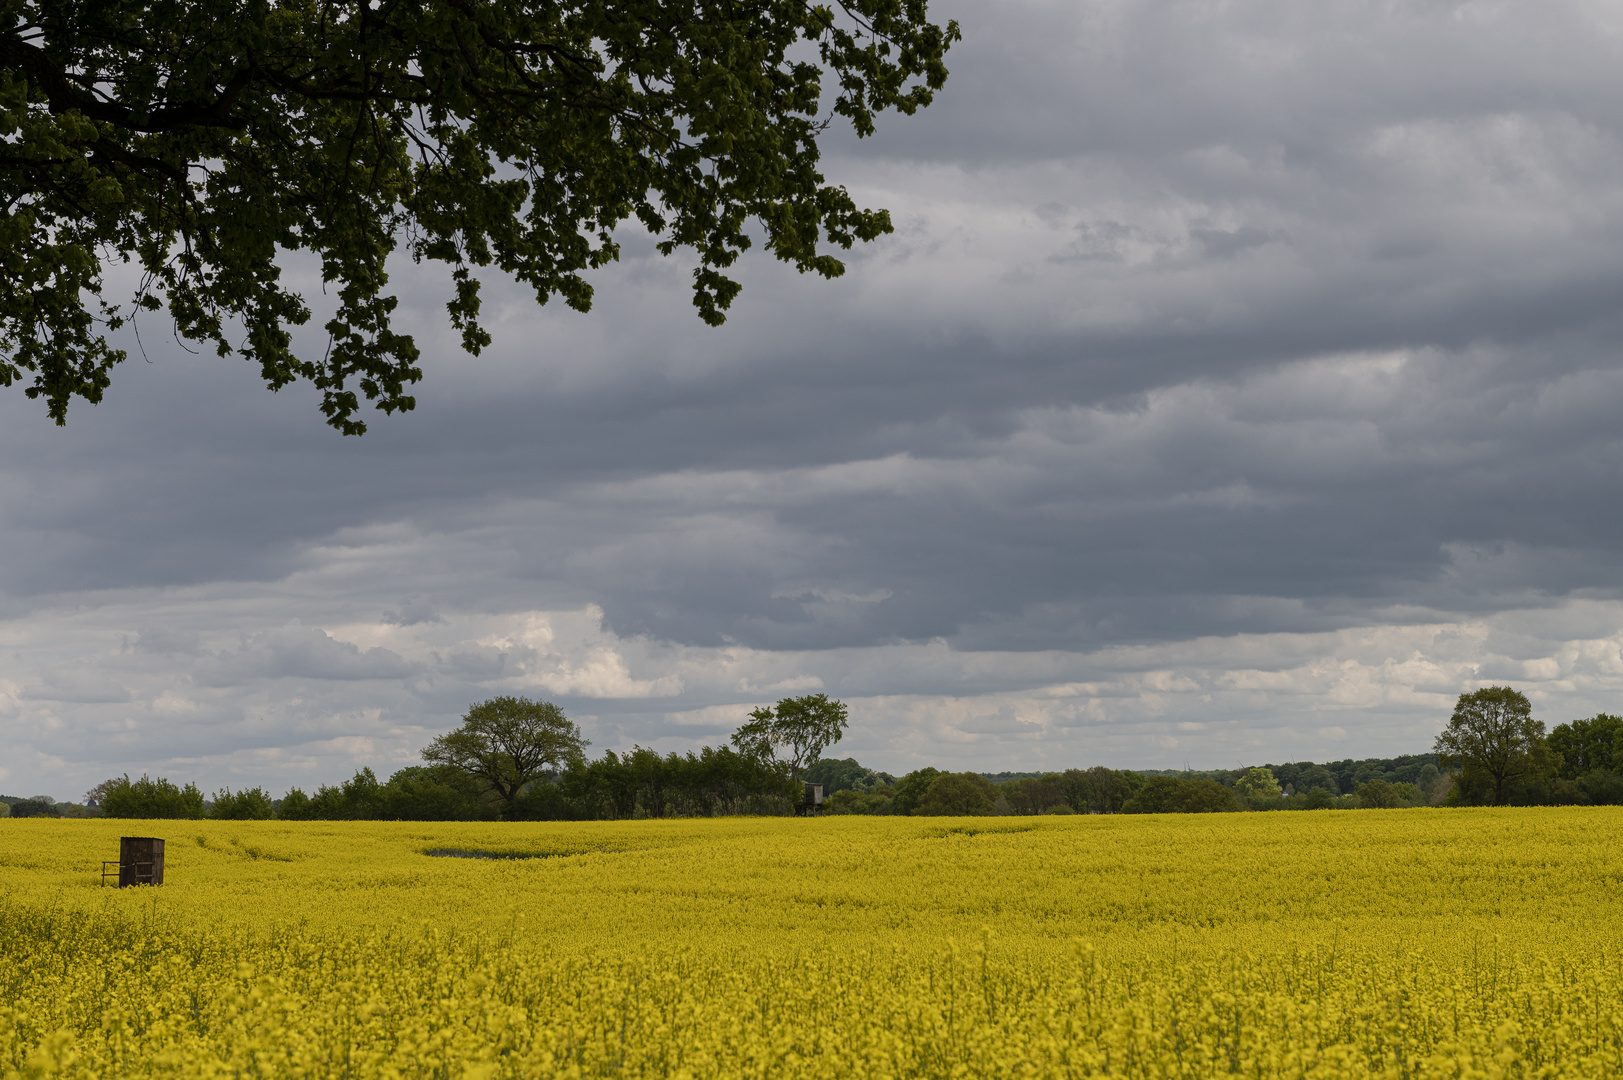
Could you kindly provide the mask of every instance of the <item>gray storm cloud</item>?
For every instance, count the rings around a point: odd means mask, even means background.
[[[966,31],[947,90],[927,112],[829,145],[827,174],[894,215],[898,233],[851,255],[845,279],[814,282],[754,258],[729,326],[706,330],[686,307],[687,271],[628,234],[626,261],[601,277],[592,315],[536,308],[522,291],[490,283],[496,345],[477,361],[459,354],[441,322],[442,284],[398,267],[406,319],[429,360],[417,413],[377,420],[362,441],[333,437],[299,389],[268,395],[241,364],[183,353],[152,332],[98,409],[78,408],[59,432],[15,392],[0,401],[0,787],[39,782],[65,798],[113,771],[159,769],[208,783],[309,783],[401,764],[472,701],[503,691],[553,696],[581,718],[597,747],[723,739],[752,704],[815,687],[861,703],[848,747],[876,766],[1218,763],[1424,749],[1454,694],[1491,679],[1528,686],[1551,722],[1622,704],[1618,410],[1623,404],[1623,23],[1612,4],[1011,3],[943,6]]]

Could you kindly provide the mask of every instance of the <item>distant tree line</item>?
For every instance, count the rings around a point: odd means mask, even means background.
[[[399,769],[384,783],[367,767],[340,785],[320,785],[312,794],[295,787],[277,800],[258,787],[237,791],[221,790],[210,801],[193,783],[180,787],[166,779],[119,777],[100,784],[87,798],[109,817],[319,820],[580,820],[747,814],[790,814],[802,808],[801,771],[842,735],[848,722],[845,705],[822,694],[787,699],[753,711],[729,744],[676,755],[638,746],[621,755],[611,750],[594,760],[585,755],[586,740],[555,704],[505,696],[472,706],[459,728],[435,738],[421,753],[426,764]]]
[[[1423,805],[1433,792],[1442,793],[1445,780],[1431,754],[1407,758],[1341,762],[1325,765],[1308,762],[1217,771],[1170,773],[1110,769],[1102,766],[1045,773],[1003,774],[949,773],[927,767],[898,778],[862,769],[854,760],[823,761],[808,770],[807,779],[825,783],[825,809],[835,814],[960,815],[1108,814],[1225,812]],[[1344,795],[1335,766],[1353,789]],[[1400,779],[1415,774],[1427,787]]]
[[[1041,773],[954,773],[926,767],[898,777],[863,767],[857,760],[820,757],[846,730],[846,706],[821,694],[788,699],[754,711],[728,744],[677,755],[643,747],[588,759],[580,730],[553,704],[505,696],[472,707],[459,728],[436,738],[423,752],[424,764],[399,770],[382,782],[366,767],[347,781],[273,798],[260,787],[220,791],[208,800],[195,785],[127,775],[97,785],[82,804],[56,803],[48,797],[0,797],[0,816],[334,820],[585,820],[793,813],[803,808],[803,782],[822,785],[827,813],[920,816],[1227,812],[1399,808],[1421,806],[1623,804],[1623,718],[1604,713],[1545,731],[1524,694],[1496,685],[1462,695],[1431,753],[1391,758],[1272,764],[1227,770],[1133,771],[1098,767]]]
[[[954,774],[927,767],[898,778],[867,770],[851,759],[818,762],[807,771],[807,779],[825,784],[826,808],[836,814],[942,814],[1148,813],[1341,809],[1390,809],[1424,806],[1522,805],[1623,805],[1623,719],[1604,713],[1549,730],[1532,718],[1529,700],[1513,688],[1495,686],[1460,695],[1452,717],[1429,754],[1316,763],[1308,761],[1224,770],[1168,772],[1114,770],[1103,767],[1043,773]]]
[[[46,794],[31,797],[11,796],[0,796],[0,817],[60,817],[78,818],[99,816],[100,811],[96,807],[68,802],[58,802]]]
[[[277,816],[289,820],[584,820],[792,813],[801,790],[781,768],[726,747],[709,747],[682,755],[638,747],[622,755],[610,750],[598,759],[574,758],[527,781],[510,800],[456,765],[436,764],[403,768],[382,783],[365,767],[340,786],[322,786],[309,796],[295,787],[276,806]]]

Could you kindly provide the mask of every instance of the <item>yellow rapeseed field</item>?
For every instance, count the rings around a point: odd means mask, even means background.
[[[7,1077],[715,1077],[856,1080],[910,1077],[1623,1077],[1623,809],[1568,808],[987,819],[735,819],[559,824],[0,821],[0,1075]],[[99,860],[116,858],[120,834],[165,837],[168,881],[162,888],[98,889]],[[533,856],[509,859],[429,857],[445,850]]]

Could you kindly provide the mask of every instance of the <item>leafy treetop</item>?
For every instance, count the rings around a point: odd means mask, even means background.
[[[772,758],[778,750],[786,751],[784,759],[789,768],[791,779],[798,779],[804,769],[816,762],[825,748],[839,741],[848,725],[848,709],[843,703],[820,693],[781,700],[773,707],[759,707],[749,714],[751,719],[734,734],[732,741],[739,751],[759,758]]]
[[[994,813],[998,788],[977,773],[943,773],[932,780],[923,798],[912,813],[921,816],[982,816]]]
[[[1560,773],[1564,778],[1573,779],[1595,771],[1623,772],[1623,718],[1601,712],[1592,717],[1558,725],[1550,732],[1547,740],[1552,750],[1561,755]]]
[[[503,696],[472,706],[458,729],[435,738],[421,755],[428,763],[453,766],[468,773],[511,808],[527,785],[582,754],[587,743],[577,726],[553,703],[533,701],[524,697]]]
[[[1531,716],[1531,704],[1525,695],[1509,686],[1491,686],[1460,695],[1448,724],[1435,740],[1434,749],[1442,762],[1461,764],[1463,784],[1481,784],[1494,806],[1505,803],[1516,781],[1541,771],[1540,751],[1547,757],[1544,725]]]
[[[202,792],[190,781],[181,788],[162,776],[155,780],[144,774],[139,780],[132,780],[125,774],[92,789],[101,793],[101,810],[108,818],[197,819],[205,816],[205,801]]]
[[[1271,770],[1267,768],[1251,768],[1235,782],[1235,789],[1246,798],[1275,799],[1280,797],[1282,789]]]
[[[532,287],[542,304],[555,295],[584,312],[593,293],[583,274],[618,257],[615,229],[633,216],[656,237],[659,252],[695,251],[694,301],[703,320],[718,325],[740,286],[723,273],[749,245],[752,220],[775,257],[830,278],[844,268],[820,243],[846,248],[892,230],[885,210],[864,210],[820,173],[818,139],[837,114],[866,137],[885,108],[909,114],[929,104],[947,76],[943,57],[960,32],[928,22],[927,0],[747,0],[0,0],[0,164],[0,386],[25,378],[59,425],[73,397],[99,402],[122,353],[104,337],[138,313],[167,307],[177,336],[256,363],[272,390],[304,379],[319,389],[328,423],[347,434],[361,434],[360,395],[386,413],[414,407],[408,388],[422,377],[414,339],[394,330],[386,261],[394,252],[451,268],[450,320],[471,354],[492,340],[480,324],[479,268],[494,266]],[[282,283],[280,252],[311,252],[337,297],[324,356],[295,355],[289,330],[312,317],[303,296]],[[139,283],[129,305],[102,300],[106,256],[135,265]],[[836,94],[824,108],[825,78]]]

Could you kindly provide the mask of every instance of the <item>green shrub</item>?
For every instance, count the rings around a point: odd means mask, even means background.
[[[822,785],[824,789],[825,799],[846,790],[865,792],[894,785],[897,779],[889,774],[862,767],[854,758],[834,759],[823,758],[810,765],[801,775],[802,781]]]
[[[1156,776],[1148,779],[1142,789],[1128,800],[1122,809],[1122,813],[1186,813],[1238,811],[1243,808],[1234,791],[1211,779]]]
[[[233,793],[227,788],[217,792],[207,814],[211,818],[221,820],[268,820],[274,816],[273,804],[268,794],[260,786]]]
[[[101,809],[108,818],[181,819],[201,819],[205,814],[204,797],[195,784],[188,782],[182,789],[165,778],[151,779],[146,774],[134,782],[126,775],[108,785]]]
[[[309,820],[312,816],[310,809],[311,800],[300,788],[294,787],[288,791],[275,806],[277,818],[284,820]]]
[[[931,767],[926,767],[906,774],[894,786],[894,794],[892,804],[892,812],[899,815],[911,814],[918,806],[923,799],[928,789],[935,779],[943,775],[942,771]]]
[[[877,790],[865,792],[852,789],[843,789],[825,798],[823,806],[824,812],[834,814],[887,815],[893,812],[893,803],[892,792],[888,787]]]
[[[61,817],[62,815],[48,796],[39,796],[17,802],[10,807],[10,816],[18,818],[35,817]]]
[[[979,774],[963,773],[939,775],[929,785],[922,800],[912,813],[918,816],[979,816],[993,814],[998,792],[997,787]]]
[[[1331,808],[1337,802],[1337,797],[1328,790],[1322,787],[1314,787],[1295,801],[1301,809],[1311,810]]]
[[[449,765],[410,766],[397,771],[377,793],[378,816],[384,820],[453,821],[491,820],[497,816],[496,808],[483,798],[479,784],[464,770]],[[557,787],[549,784],[533,784],[517,799],[522,818],[549,819],[554,816],[539,812]]]

